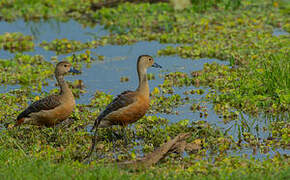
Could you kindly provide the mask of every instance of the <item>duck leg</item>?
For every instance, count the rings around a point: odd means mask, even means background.
[[[122,131],[124,139],[124,146],[126,146],[130,143],[129,142],[127,131],[127,126],[123,127],[122,126]]]
[[[114,135],[116,140],[121,139],[125,140],[124,141],[124,146],[127,146],[129,142],[128,136],[127,133],[127,126],[123,126],[125,127],[119,127],[118,132],[117,134],[117,132],[113,132]]]

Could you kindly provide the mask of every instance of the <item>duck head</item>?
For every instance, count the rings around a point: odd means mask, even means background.
[[[161,68],[163,67],[161,66],[155,62],[154,61],[153,57],[152,57],[148,55],[142,55],[140,56],[139,56],[137,64],[137,68],[140,69],[146,69],[150,67]]]
[[[60,62],[56,65],[55,72],[56,75],[64,75],[70,72],[75,73],[80,73],[80,71],[76,70],[69,62],[65,61],[62,61]]]

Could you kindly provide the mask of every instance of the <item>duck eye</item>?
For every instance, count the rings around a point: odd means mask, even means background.
[[[149,61],[152,61],[152,58],[149,58]]]
[[[67,67],[67,65],[64,65],[64,67]]]

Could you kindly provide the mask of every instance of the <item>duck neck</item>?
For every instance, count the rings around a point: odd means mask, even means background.
[[[58,84],[60,87],[60,94],[63,95],[68,95],[72,93],[68,85],[64,79],[64,77],[65,76],[56,74],[56,79],[58,83]]]
[[[139,79],[139,85],[137,89],[137,93],[138,92],[147,97],[149,97],[149,87],[147,77],[147,69],[145,68],[139,68],[138,66],[137,70]]]

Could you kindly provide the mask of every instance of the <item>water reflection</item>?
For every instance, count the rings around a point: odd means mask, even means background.
[[[80,26],[80,24],[73,20],[70,20],[66,22],[60,22],[52,19],[50,20],[41,20],[37,22],[26,22],[21,19],[12,22],[8,22],[0,21],[0,34],[3,34],[7,32],[20,32],[25,35],[33,35],[35,38],[35,43],[39,43],[43,41],[50,41],[58,38],[59,39],[65,38],[71,40],[77,40],[82,42],[86,42],[92,40],[97,36],[103,36],[109,34],[106,30],[105,31],[101,25],[97,25],[93,28]]]

